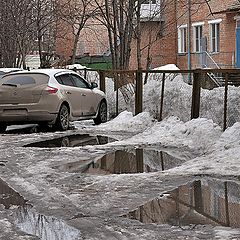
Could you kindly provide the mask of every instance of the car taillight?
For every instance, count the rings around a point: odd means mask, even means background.
[[[58,90],[59,89],[49,86],[48,86],[46,90],[49,94],[52,94],[57,92]]]

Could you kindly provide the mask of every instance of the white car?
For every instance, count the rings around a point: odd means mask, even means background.
[[[85,119],[93,119],[96,125],[107,121],[107,101],[104,93],[96,88],[98,84],[94,83],[89,83],[74,71],[63,69],[37,69],[39,70],[23,71],[4,75],[0,81],[0,131],[4,132],[9,125],[32,123],[36,123],[40,125],[53,125],[59,130],[67,130],[69,126],[69,121]]]
[[[5,74],[13,72],[21,71],[24,69],[18,68],[0,68],[0,80]]]

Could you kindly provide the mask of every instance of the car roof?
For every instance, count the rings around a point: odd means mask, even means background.
[[[8,73],[11,72],[16,71],[14,72],[18,71],[22,71],[24,69],[18,68],[0,68],[0,72]]]
[[[9,73],[8,75],[19,74],[23,74],[30,73],[28,74],[36,73],[45,74],[51,77],[52,76],[56,75],[54,74],[63,73],[75,73],[74,71],[66,69],[34,69],[29,71],[27,70],[26,70],[18,72]]]

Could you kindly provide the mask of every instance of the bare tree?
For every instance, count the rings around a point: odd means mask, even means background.
[[[37,42],[39,55],[40,57],[41,68],[49,67],[50,65],[50,60],[53,56],[54,48],[55,50],[55,45],[57,26],[56,22],[57,18],[56,13],[56,6],[57,2],[54,0],[34,0],[34,3],[32,11],[33,11],[33,17],[35,25],[36,40]]]
[[[14,29],[14,25],[15,25],[10,12],[9,9],[11,9],[11,2],[5,0],[1,0],[0,3],[0,55],[0,66],[3,67],[15,67],[15,60],[17,56],[17,45],[15,40],[16,38],[16,32]]]
[[[12,29],[15,34],[15,39],[18,51],[18,55],[17,59],[16,66],[17,67],[23,66],[23,68],[26,68],[26,57],[27,53],[31,50],[33,45],[34,45],[34,23],[32,19],[32,11],[31,11],[33,7],[32,3],[34,3],[30,0],[10,0],[11,7],[9,8],[9,12],[11,15],[12,23],[13,21]]]
[[[85,28],[86,24],[89,19],[93,18],[97,10],[95,6],[93,5],[91,0],[68,0],[64,2],[59,4],[58,9],[58,14],[61,19],[67,23],[72,30],[72,33],[74,37],[73,42],[72,57],[71,61],[73,65],[75,62],[78,44],[82,30]]]
[[[135,6],[136,0],[132,0],[128,1],[124,0],[114,0],[116,1],[105,0],[101,2],[97,0],[95,0],[95,3],[98,7],[99,11],[98,20],[102,22],[106,27],[108,31],[109,45],[112,57],[112,64],[114,69],[128,69],[131,49],[131,43],[133,32],[134,27],[133,23],[135,11]]]
[[[46,52],[53,52],[55,46],[54,42],[55,26],[55,0],[0,0],[0,30],[1,28],[0,41],[1,45],[0,50],[1,60],[0,62],[1,66],[12,67],[17,67],[21,66],[26,67],[26,55],[33,50],[38,50],[40,56],[41,66],[42,67],[49,65]]]

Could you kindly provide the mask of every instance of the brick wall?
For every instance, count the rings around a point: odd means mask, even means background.
[[[78,55],[82,55],[88,53],[90,54],[88,55],[101,55],[107,51],[109,49],[108,38],[107,28],[103,25],[101,25],[98,20],[93,20],[88,22],[87,26],[83,29],[81,34],[80,37],[77,52]]]
[[[183,54],[178,54],[178,45],[177,26],[186,25],[188,24],[188,11],[187,0],[166,0],[166,7],[162,13],[164,24],[162,37],[158,35],[161,26],[159,22],[145,22],[141,24],[142,44],[142,48],[148,45],[150,34],[155,41],[151,48],[150,53],[152,63],[151,68],[171,63],[176,64],[181,69],[188,69],[188,58],[187,53]],[[198,0],[192,0],[191,11],[191,18],[192,24],[199,22],[203,22],[203,37],[206,37],[207,43],[207,51],[210,51],[210,26],[208,21],[216,19],[221,19],[220,28],[220,53],[212,53],[211,56],[217,63],[223,67],[231,67],[235,60],[235,27],[236,23],[234,19],[235,13],[210,14],[212,12],[219,12],[227,9],[231,4],[235,2],[234,0],[211,0],[208,5],[202,0],[200,5]],[[200,54],[194,53],[194,48],[193,27],[191,27],[191,60],[192,68],[199,67],[200,60]],[[133,39],[132,46],[130,68],[133,69],[137,67],[136,48],[136,39]],[[145,69],[147,60],[147,46],[146,49],[142,51],[142,68]]]
[[[109,49],[108,40],[108,36],[106,27],[101,24],[98,20],[91,20],[89,19],[84,27],[81,32],[77,48],[77,55],[82,55],[86,54],[93,55],[100,55],[104,53]],[[56,44],[56,53],[62,57],[65,61],[69,60],[72,55],[72,51],[73,47],[74,39],[73,29],[71,25],[59,19],[58,26],[58,34]],[[61,0],[62,4],[66,3],[66,0]],[[96,6],[92,5],[93,10]],[[98,1],[101,2],[101,0]],[[70,4],[72,3],[67,3]]]
[[[64,64],[69,60],[72,55],[73,43],[73,35],[71,29],[71,27],[66,23],[62,21],[59,21],[58,23],[58,27],[56,43],[56,54],[60,56],[62,61],[62,64]]]
[[[203,22],[203,37],[206,37],[207,41],[207,51],[210,52],[210,26],[208,21],[216,19],[221,19],[220,28],[220,53],[212,53],[211,56],[217,63],[223,67],[229,67],[234,63],[235,53],[235,22],[234,18],[235,14],[233,13],[213,14],[215,15],[210,14],[209,6],[205,3],[197,4],[193,2],[191,13],[191,18],[192,24],[199,22]],[[177,3],[177,20],[178,18],[177,24],[178,26],[188,24],[187,8],[186,3],[184,6],[179,0]],[[219,0],[213,0],[209,2],[210,6],[212,12],[217,12],[221,11],[226,10],[228,6],[234,2],[234,0],[221,0],[221,4]],[[192,68],[199,67],[199,54],[194,53],[193,38],[193,26],[191,29],[191,58]],[[187,54],[177,54],[177,65],[182,69],[187,69]]]
[[[150,47],[150,57],[151,61],[150,68],[154,68],[160,66],[173,63],[176,63],[177,41],[176,28],[175,1],[170,0],[169,2],[161,13],[163,22],[155,21],[141,22],[141,60],[142,68],[146,69],[147,64],[148,50],[149,45]],[[130,68],[135,70],[137,67],[137,51],[136,47],[137,43],[137,39],[133,39],[131,47],[131,51]]]

